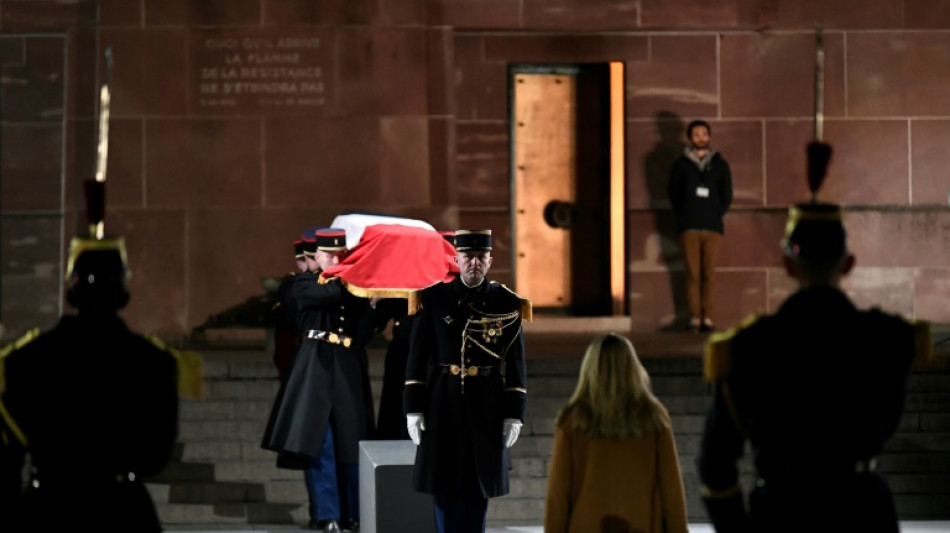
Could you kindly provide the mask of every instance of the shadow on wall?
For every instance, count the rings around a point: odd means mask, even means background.
[[[675,224],[667,194],[667,185],[670,170],[675,160],[683,151],[684,145],[681,139],[685,129],[685,121],[675,113],[663,110],[658,112],[655,117],[655,125],[659,139],[643,160],[643,174],[649,196],[648,204],[655,217],[654,226],[659,234],[661,251],[660,259],[668,274],[671,294],[673,298],[675,320],[672,324],[665,326],[663,330],[684,331],[688,321],[686,307],[685,274],[681,251],[675,229]]]
[[[274,307],[277,302],[277,288],[280,282],[280,278],[263,278],[261,282],[264,293],[252,296],[241,303],[209,316],[206,321],[193,329],[190,336],[191,341],[207,341],[208,330],[225,329],[264,329],[273,327],[275,318]]]

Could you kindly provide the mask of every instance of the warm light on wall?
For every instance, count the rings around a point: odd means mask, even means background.
[[[625,113],[624,102],[624,64],[619,62],[610,62],[610,151],[611,155],[610,168],[610,223],[611,287],[612,315],[624,315],[626,266],[625,261],[625,153],[624,127]]]

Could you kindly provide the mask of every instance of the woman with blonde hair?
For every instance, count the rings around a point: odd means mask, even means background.
[[[624,336],[612,333],[599,336],[590,343],[585,352],[575,393],[558,412],[548,481],[544,523],[544,533],[652,533],[659,532],[682,533],[688,531],[684,487],[669,413],[651,391],[649,375],[641,363],[630,340]]]

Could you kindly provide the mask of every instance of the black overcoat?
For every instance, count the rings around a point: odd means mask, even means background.
[[[331,423],[334,431],[336,459],[343,462],[359,462],[358,442],[370,437],[374,422],[372,399],[369,389],[368,366],[365,344],[373,331],[372,312],[367,299],[354,296],[346,290],[339,278],[332,278],[321,283],[317,274],[303,273],[295,276],[293,289],[304,336],[311,330],[332,333],[352,339],[349,347],[317,339],[304,338],[292,360],[286,379],[282,382],[271,411],[262,441],[262,447],[269,450],[313,457],[319,456],[327,425]]]
[[[438,284],[422,291],[419,295],[421,306],[413,321],[404,393],[404,408],[407,413],[425,413],[426,427],[414,461],[413,484],[416,490],[432,494],[455,494],[466,460],[472,461],[484,496],[493,497],[508,494],[510,459],[502,432],[504,418],[524,420],[526,407],[526,372],[522,318],[523,301],[518,295],[501,285],[486,280],[476,289],[467,289],[459,277],[451,282]],[[477,367],[480,375],[454,374],[452,364],[464,369]]]
[[[775,315],[758,317],[733,330],[715,335],[708,350],[726,364],[707,365],[729,370],[715,379],[714,404],[708,416],[697,464],[708,512],[718,531],[738,529],[749,519],[755,531],[803,531],[817,523],[828,524],[831,530],[876,531],[897,531],[897,518],[891,494],[883,478],[870,470],[871,460],[880,453],[899,425],[903,410],[912,363],[932,346],[927,322],[916,323],[876,310],[860,310],[837,288],[817,286],[800,290],[786,300]],[[749,497],[750,516],[744,516],[735,491],[739,477],[737,461],[749,442],[758,479]]]
[[[10,437],[11,420],[24,434],[38,489],[26,491],[19,502],[5,501],[1,506],[0,530],[21,531],[73,530],[80,524],[105,531],[161,532],[161,525],[142,478],[158,474],[170,460],[177,435],[178,407],[177,363],[174,355],[129,329],[119,316],[67,316],[46,332],[0,359],[0,398],[5,411],[6,437]],[[3,438],[0,448],[14,444],[9,438]],[[24,521],[18,526],[8,524],[11,519]],[[3,469],[18,476],[20,472]]]
[[[376,312],[379,318],[377,329],[384,329],[388,322],[392,321],[391,334],[386,350],[375,438],[379,440],[394,440],[409,439],[403,405],[403,392],[409,348],[412,317],[408,315],[407,302],[405,298],[385,298],[376,305]]]

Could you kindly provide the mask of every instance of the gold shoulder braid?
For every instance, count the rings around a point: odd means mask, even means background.
[[[487,354],[502,362],[501,375],[504,380],[504,363],[505,355],[512,344],[498,348],[498,344],[502,339],[505,330],[516,324],[519,329],[512,337],[512,342],[516,339],[521,327],[521,314],[520,309],[513,312],[501,314],[489,314],[476,309],[469,304],[468,306],[477,318],[468,318],[463,328],[463,339],[460,354],[460,370],[464,374],[466,367],[466,350],[470,343],[478,347]],[[460,387],[464,395],[464,376]]]
[[[150,334],[145,337],[159,348],[168,352],[174,356],[177,362],[178,374],[178,393],[180,397],[190,399],[201,399],[204,395],[204,386],[203,359],[201,354],[193,351],[179,350],[166,344],[156,336]]]
[[[503,284],[495,282],[491,282],[494,284],[519,298],[520,302],[520,311],[522,320],[528,322],[533,322],[533,317],[532,304],[530,299],[524,298],[519,295],[514,291]]]
[[[707,381],[712,382],[725,378],[731,373],[732,365],[731,343],[733,338],[742,330],[749,327],[759,320],[763,316],[757,313],[746,318],[740,325],[728,330],[711,334],[705,345],[704,356],[704,377]]]
[[[16,439],[23,446],[27,446],[28,442],[28,438],[16,422],[9,413],[2,401],[2,395],[5,390],[5,363],[4,358],[14,351],[21,348],[36,339],[40,334],[40,328],[32,328],[25,334],[15,341],[0,349],[0,416],[4,421],[5,425]],[[8,435],[4,434],[2,438],[7,439]],[[0,445],[7,444],[0,441]]]
[[[19,338],[0,349],[0,359],[4,358],[13,351],[21,348],[38,337],[41,332],[39,328],[32,328]]]

